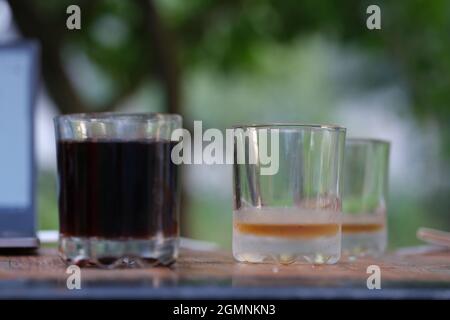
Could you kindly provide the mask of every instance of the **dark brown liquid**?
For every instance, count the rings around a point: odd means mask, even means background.
[[[267,236],[293,238],[312,238],[326,236],[335,236],[339,231],[339,224],[262,224],[240,223],[235,223],[235,227],[239,232],[258,236]]]
[[[61,141],[57,143],[59,195],[60,231],[64,236],[114,238],[149,238],[160,232],[166,237],[176,236],[178,232],[178,204],[177,167],[171,160],[171,150],[176,142],[162,141]]]

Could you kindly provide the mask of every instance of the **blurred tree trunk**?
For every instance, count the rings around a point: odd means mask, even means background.
[[[79,32],[67,30],[66,25],[67,14],[64,12],[51,18],[42,16],[38,11],[35,5],[35,1],[25,0],[8,0],[17,26],[24,37],[37,39],[40,43],[42,52],[42,73],[49,94],[54,101],[58,109],[63,113],[69,113],[112,110],[119,105],[121,101],[133,92],[135,87],[124,90],[114,100],[99,106],[93,106],[82,99],[74,87],[62,61],[61,52],[64,38],[68,32]],[[156,75],[161,84],[164,91],[166,112],[181,113],[180,75],[175,46],[172,37],[165,27],[153,0],[134,0],[143,11],[149,36],[149,41],[154,52],[154,62],[155,70],[147,70],[148,75],[152,76]],[[96,1],[83,0],[76,3],[81,7],[82,20],[89,16]]]
[[[9,4],[13,12],[15,23],[24,37],[31,38],[39,40],[41,48],[41,66],[44,80],[49,94],[62,113],[68,113],[85,112],[90,109],[88,105],[84,103],[72,85],[68,75],[64,68],[60,53],[63,38],[65,30],[65,15],[54,21],[44,20],[37,11],[32,1],[16,0],[9,0]],[[59,24],[62,27],[54,27]]]
[[[181,106],[180,73],[176,48],[172,34],[170,34],[165,26],[153,0],[138,0],[138,2],[142,8],[145,17],[146,27],[148,31],[150,41],[155,51],[155,59],[154,64],[156,73],[160,81],[164,87],[165,97],[166,111],[170,113],[175,113],[182,114]]]

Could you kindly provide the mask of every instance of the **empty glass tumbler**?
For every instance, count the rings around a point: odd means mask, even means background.
[[[94,265],[110,268],[121,266],[140,266],[173,263],[178,253],[179,226],[178,220],[179,200],[177,167],[171,160],[171,150],[177,142],[171,140],[171,135],[174,130],[181,127],[181,117],[177,115],[152,113],[148,114],[93,113],[57,116],[54,121],[56,136],[58,175],[58,196],[60,231],[59,245],[61,254],[68,262],[80,265]]]
[[[318,125],[271,124],[265,125],[234,126],[234,166],[233,255],[237,261],[257,263],[269,261],[285,264],[296,262],[303,262],[321,264],[333,264],[339,260],[341,249],[341,192],[340,183],[345,141],[345,128],[336,126]]]
[[[387,187],[388,181],[389,151],[390,147],[389,142],[372,139],[350,139],[346,141],[344,169],[343,202],[343,212],[342,239],[343,253],[352,256],[379,255],[385,251],[387,243],[386,212]]]

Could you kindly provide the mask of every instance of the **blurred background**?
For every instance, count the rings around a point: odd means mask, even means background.
[[[42,85],[39,92],[36,116],[36,138],[39,175],[38,183],[39,229],[58,229],[55,179],[56,163],[52,117],[60,113],[107,111],[175,112],[183,115],[185,127],[190,128],[195,120],[202,120],[204,130],[211,127],[224,129],[238,123],[289,122],[338,124],[347,127],[347,136],[382,138],[391,141],[390,188],[388,208],[390,248],[418,244],[415,234],[418,227],[425,226],[450,230],[450,41],[450,0],[371,1],[257,0],[128,0],[0,0],[0,44],[23,38],[38,39],[42,53]],[[231,248],[231,167],[227,165],[192,165],[184,167],[184,196],[182,212],[182,234],[194,238],[217,242],[224,248]],[[67,7],[75,3],[81,7],[81,30],[66,29]],[[368,30],[366,9],[371,3],[381,7],[381,30]]]

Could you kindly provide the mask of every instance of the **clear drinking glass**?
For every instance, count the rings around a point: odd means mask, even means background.
[[[387,186],[388,182],[389,151],[390,147],[389,142],[372,139],[359,139],[351,138],[346,140],[343,184],[343,223],[342,228],[343,244],[343,253],[351,256],[378,255],[384,252],[387,244],[386,211]]]
[[[333,264],[339,260],[341,249],[341,195],[340,180],[345,141],[345,128],[335,126],[317,125],[275,124],[271,125],[234,126],[235,143],[234,148],[234,201],[233,224],[233,255],[237,261],[256,263],[270,261],[286,264],[298,261],[321,264]],[[273,161],[278,157],[278,170],[273,174],[262,174],[263,163],[268,163],[263,156],[266,150],[271,150]],[[239,151],[245,155],[245,163],[239,163]],[[264,146],[264,132],[271,137],[267,139],[268,146]],[[277,139],[270,139],[278,136],[278,146],[273,147]],[[252,153],[255,160],[251,163]]]
[[[182,118],[178,115],[153,113],[145,114],[94,113],[57,116],[54,120],[56,136],[58,172],[58,196],[60,231],[60,252],[67,261],[81,265],[91,264],[111,268],[122,266],[138,266],[173,263],[177,255],[179,236],[179,195],[177,167],[171,160],[171,150],[177,142],[171,140],[172,131],[181,127]]]

